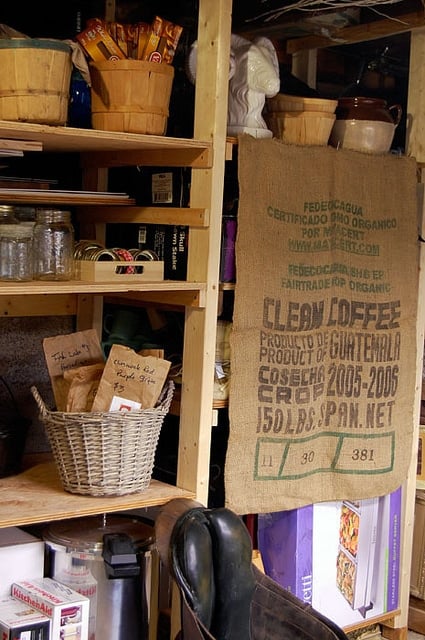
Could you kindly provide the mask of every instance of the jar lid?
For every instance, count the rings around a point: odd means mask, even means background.
[[[71,214],[70,211],[61,210],[55,209],[36,209],[36,222],[70,222],[71,218]]]
[[[135,516],[121,516],[117,514],[112,515],[88,517],[53,523],[47,527],[43,534],[44,540],[66,548],[68,552],[84,552],[100,555],[102,550],[104,534],[125,533],[142,549],[151,546],[154,540],[154,528]]]
[[[32,227],[25,225],[17,224],[0,224],[0,238],[4,237],[7,238],[25,238],[32,239]]]

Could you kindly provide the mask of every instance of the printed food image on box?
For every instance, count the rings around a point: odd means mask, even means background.
[[[50,640],[50,620],[46,615],[9,595],[8,597],[0,600],[0,634],[1,640]]]
[[[339,523],[339,545],[336,566],[336,583],[339,590],[353,609],[358,609],[364,617],[366,611],[374,606],[371,602],[371,593],[375,572],[374,562],[375,558],[375,546],[377,535],[379,498],[353,503],[343,502],[340,508]]]
[[[398,608],[400,538],[401,488],[390,494],[370,500],[325,502],[293,510],[258,516],[258,544],[263,560],[265,572],[283,586],[340,626],[346,627],[378,616]]]
[[[88,55],[94,61],[99,61],[124,59],[127,57],[118,45],[108,33],[102,20],[98,19],[92,19],[89,23],[88,27],[82,32],[76,35],[76,39]]]

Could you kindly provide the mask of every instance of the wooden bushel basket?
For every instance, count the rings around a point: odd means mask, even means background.
[[[273,112],[266,115],[265,118],[268,125],[274,136],[289,144],[304,145],[327,145],[336,116],[332,113],[309,111],[290,111],[286,112]]]
[[[174,75],[174,67],[165,63],[160,63],[137,60],[110,60],[90,63],[92,114],[92,125],[94,129],[135,133],[165,135],[169,111],[169,105]]]
[[[70,46],[60,41],[47,39],[14,38],[0,40],[0,119],[54,125],[65,125],[67,120],[72,66]]]

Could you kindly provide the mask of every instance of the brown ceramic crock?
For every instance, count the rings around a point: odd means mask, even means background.
[[[383,99],[364,97],[343,97],[338,100],[338,105],[336,109],[336,116],[337,120],[362,120],[388,122],[397,126],[400,121],[402,113],[402,109],[400,105],[396,104],[387,107],[387,102]]]

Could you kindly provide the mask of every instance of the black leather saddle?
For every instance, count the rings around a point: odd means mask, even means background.
[[[155,525],[157,545],[161,559],[178,585],[181,596],[181,639],[187,640],[348,640],[346,635],[338,626],[265,575],[252,564],[252,548],[250,535],[242,519],[235,513],[225,508],[208,509],[193,501],[182,499],[175,499],[166,504],[159,513]]]

